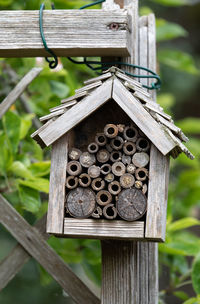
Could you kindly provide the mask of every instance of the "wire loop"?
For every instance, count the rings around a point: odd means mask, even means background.
[[[48,48],[44,33],[43,28],[43,12],[45,8],[45,4],[43,2],[40,7],[39,15],[39,19],[40,33],[44,47],[49,54],[54,58],[53,60],[48,58],[49,57],[45,57],[46,61],[49,63],[49,67],[52,69],[56,68],[58,64],[58,59],[54,52],[49,48]],[[53,2],[52,4],[52,9],[55,9]]]

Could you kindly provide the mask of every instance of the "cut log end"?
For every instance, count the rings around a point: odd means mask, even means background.
[[[69,189],[75,189],[78,185],[78,178],[74,176],[68,176],[66,180],[66,187]]]
[[[104,129],[104,133],[106,137],[111,138],[115,138],[118,134],[118,127],[116,125],[112,124],[107,124]]]
[[[108,191],[113,195],[118,195],[121,191],[121,186],[119,182],[118,181],[115,181],[111,182],[108,186]]]
[[[106,219],[112,220],[116,218],[117,216],[117,210],[115,206],[113,205],[115,204],[110,204],[106,205],[103,209],[103,214]]]
[[[95,164],[96,160],[95,155],[92,154],[88,152],[84,152],[80,157],[80,162],[83,167],[88,168],[93,165]]]
[[[123,175],[124,174],[125,174],[126,169],[125,165],[121,162],[115,162],[112,166],[112,171],[115,176],[119,176],[118,177]]]
[[[102,178],[97,178],[93,180],[92,183],[92,189],[96,191],[99,191],[104,189],[105,187],[105,182],[106,181],[102,180]]]
[[[96,196],[96,200],[99,205],[101,206],[105,206],[111,203],[112,199],[112,195],[107,191],[106,190],[102,190],[98,192]]]
[[[70,175],[75,176],[79,175],[82,171],[82,169],[81,164],[77,161],[70,161],[67,165],[67,173]]]
[[[124,132],[123,134],[125,139],[129,141],[136,142],[138,135],[138,131],[135,127],[131,126],[127,126],[126,128],[125,126]]]
[[[133,187],[134,183],[135,183],[135,179],[133,175],[129,173],[127,173],[123,175],[120,178],[120,184],[123,188],[127,189]]]
[[[69,155],[68,153],[69,159],[74,160],[79,160],[80,157],[82,152],[80,152],[82,151],[76,148],[73,148],[69,150]]]

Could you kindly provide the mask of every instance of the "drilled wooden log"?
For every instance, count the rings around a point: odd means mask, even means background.
[[[111,152],[110,156],[110,160],[113,162],[116,162],[121,161],[122,157],[122,153],[119,151],[115,151]]]
[[[96,160],[95,155],[88,152],[84,152],[80,157],[80,162],[83,167],[88,168],[93,165],[95,164]]]
[[[105,181],[109,183],[113,181],[114,181],[115,176],[114,175],[113,173],[110,173],[106,175],[104,179]]]
[[[70,161],[67,165],[67,173],[70,175],[75,176],[79,175],[82,171],[82,169],[81,164],[77,161]]]
[[[144,194],[146,194],[148,189],[148,188],[147,184],[144,184],[142,188],[143,195]]]
[[[68,155],[71,160],[79,160],[80,157],[82,152],[78,149],[76,148],[72,148],[69,150],[69,154]]]
[[[138,135],[138,131],[135,127],[131,126],[126,126],[128,127],[125,127],[123,134],[125,139],[129,141],[136,142]]]
[[[67,196],[66,201],[66,208],[70,215],[74,217],[81,218],[87,218],[94,212],[96,205],[95,195],[93,191],[91,189],[78,187],[77,189],[71,190]]]
[[[88,168],[88,175],[92,178],[98,178],[100,175],[100,167],[99,167],[95,165],[91,166]]]
[[[80,175],[79,179],[79,183],[81,187],[89,187],[91,183],[91,177],[86,173],[84,173]]]
[[[142,191],[135,188],[131,188],[133,189],[128,189],[124,190],[119,194],[118,199],[116,204],[118,213],[121,218],[127,221],[134,221],[142,217],[146,211],[147,205],[147,200],[145,196],[142,192]]]
[[[133,175],[129,173],[126,173],[120,177],[120,184],[123,188],[127,189],[133,187],[134,183],[135,183],[135,179]]]
[[[66,180],[66,187],[69,189],[75,189],[78,185],[78,178],[74,176],[68,176]]]
[[[92,217],[97,219],[101,218],[101,217],[103,213],[103,212],[100,206],[97,206],[92,215]]]
[[[148,175],[148,170],[145,168],[138,168],[135,173],[135,176],[137,180],[144,181],[147,179]]]
[[[97,153],[99,149],[99,147],[97,143],[93,142],[94,143],[90,143],[88,146],[88,152],[91,153]]]
[[[105,182],[106,181],[102,180],[102,178],[97,178],[92,181],[92,185],[91,185],[93,190],[98,191],[103,190],[105,187]]]
[[[116,125],[112,124],[107,124],[104,129],[104,133],[106,137],[111,138],[115,138],[118,134],[118,127]]]
[[[116,218],[117,216],[117,210],[115,206],[113,205],[115,204],[110,204],[106,205],[103,209],[103,214],[105,218],[111,220]]]
[[[143,182],[138,180],[135,181],[135,186],[134,184],[135,188],[140,189],[144,188],[143,187]]]
[[[96,143],[100,146],[105,146],[107,143],[107,139],[105,135],[103,134],[105,133],[97,133],[95,137],[95,139]]]
[[[150,159],[148,154],[144,152],[137,152],[139,153],[135,153],[132,158],[132,161],[135,166],[140,168],[145,167],[148,165],[149,161],[149,159]]]
[[[130,141],[126,142],[123,146],[123,150],[125,154],[131,156],[129,155],[133,155],[136,151],[136,146],[133,142]]]
[[[101,166],[100,172],[104,175],[106,175],[110,173],[112,169],[111,165],[109,164],[105,164]]]
[[[129,156],[125,154],[123,154],[122,157],[122,163],[123,161],[124,165],[128,165],[131,164],[131,156]]]
[[[108,187],[108,191],[113,195],[117,195],[119,194],[121,190],[121,186],[119,182],[118,181],[114,181],[110,183],[109,183]]]
[[[136,169],[135,165],[133,164],[131,164],[127,166],[127,172],[131,174],[134,174]]]
[[[118,136],[116,138],[112,139],[110,143],[112,148],[116,150],[121,150],[123,146],[124,140],[122,137]]]
[[[106,190],[102,190],[98,192],[96,196],[96,200],[99,205],[101,206],[105,206],[109,204],[110,202],[111,204],[112,199],[112,195]]]
[[[108,162],[109,158],[110,158],[110,154],[107,150],[103,149],[101,150],[99,150],[96,156],[97,160],[101,163],[105,163]]]
[[[112,166],[112,171],[115,176],[123,176],[121,175],[125,174],[126,169],[125,165],[121,162],[115,162]]]
[[[137,140],[136,144],[137,150],[141,152],[147,152],[150,148],[150,144],[148,140],[145,138],[141,137]]]

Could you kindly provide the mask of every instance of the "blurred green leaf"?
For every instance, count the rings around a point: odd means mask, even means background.
[[[52,92],[60,98],[64,98],[68,95],[69,91],[69,89],[67,85],[60,82],[51,80],[50,83],[52,91]]]
[[[38,177],[46,176],[46,175],[50,173],[50,168],[51,162],[49,161],[42,161],[44,162],[39,162],[31,164],[28,169],[29,169],[33,176]]]
[[[24,139],[26,136],[28,132],[32,125],[32,120],[35,116],[35,114],[28,114],[21,118],[20,134],[20,140]]]
[[[169,112],[169,110],[175,103],[175,99],[174,95],[173,95],[169,93],[161,93],[163,94],[158,94],[158,96],[157,100],[159,104],[163,107],[166,112]]]
[[[49,180],[42,178],[36,178],[33,180],[23,180],[19,179],[17,180],[19,184],[19,185],[23,185],[31,188],[42,192],[49,193]]]
[[[182,51],[168,48],[167,50],[167,48],[160,50],[158,53],[158,58],[160,62],[161,63],[166,65],[172,68],[195,75],[199,75],[199,71],[196,67],[193,59],[191,55]]]
[[[84,260],[84,262],[82,262],[82,265],[85,272],[87,276],[99,286],[101,285],[101,264],[92,265],[88,263],[88,262]]]
[[[40,197],[39,192],[35,190],[28,187],[26,187],[22,185],[19,186],[19,191],[20,199],[24,209],[30,212],[34,213],[38,212],[41,205]]]
[[[195,218],[185,218],[178,220],[170,224],[169,224],[167,228],[169,232],[171,232],[184,229],[197,225],[200,225],[200,221]]]
[[[85,241],[84,242],[83,255],[85,260],[92,265],[100,264],[101,262],[101,253],[100,242],[99,242],[95,240],[87,240]]]
[[[169,6],[177,6],[188,5],[192,4],[191,1],[192,0],[152,0],[152,1],[162,5]]]
[[[0,0],[0,6],[4,6],[2,7],[7,6],[8,6],[12,4],[13,0]]]
[[[190,298],[190,299],[184,302],[183,304],[199,304],[200,303],[197,298]]]
[[[175,291],[173,294],[180,299],[184,301],[188,300],[189,298],[189,296],[185,293],[187,292],[181,291]]]
[[[0,134],[0,169],[0,176],[3,175],[5,176],[6,174],[7,169],[10,167],[13,161],[13,157],[11,145],[9,143],[7,138],[5,134],[1,133]]]
[[[19,161],[14,161],[16,162],[13,162],[9,169],[9,172],[12,172],[15,176],[20,177],[27,179],[31,179],[34,178],[31,172],[27,169],[23,163]]]
[[[195,118],[190,117],[186,118],[182,120],[176,121],[176,125],[177,125],[181,128],[183,132],[193,134],[200,134],[200,118]]]
[[[16,153],[17,151],[20,139],[20,135],[21,121],[18,115],[17,116],[14,112],[8,111],[3,117],[3,124],[5,133],[9,141],[13,151],[13,153]]]
[[[145,16],[150,14],[153,13],[152,9],[151,8],[146,6],[142,6],[141,8],[140,6],[139,13],[140,16]]]
[[[167,20],[162,19],[158,19],[156,20],[157,32],[157,41],[160,42],[162,41],[174,39],[180,37],[184,37],[188,35],[187,31],[181,26],[178,24],[165,21]]]
[[[200,255],[198,255],[194,261],[193,265],[192,266],[192,279],[193,287],[196,293],[199,294],[200,294]]]

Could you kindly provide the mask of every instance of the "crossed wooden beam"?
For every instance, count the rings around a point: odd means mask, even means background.
[[[71,298],[78,304],[100,304],[100,300],[72,271],[69,267],[46,242],[50,236],[45,232],[46,228],[46,215],[32,227],[11,205],[0,193],[0,222],[12,235],[18,242],[16,246],[4,260],[0,262],[0,291],[7,286],[7,285],[15,276],[26,262],[32,257],[36,259],[58,283]],[[41,71],[41,69],[34,68],[25,76],[0,105],[0,118],[4,115],[9,108],[23,92],[26,88]]]

